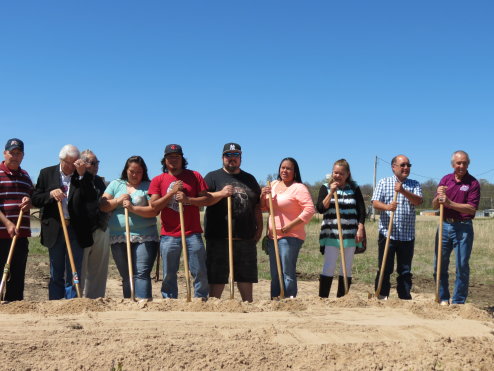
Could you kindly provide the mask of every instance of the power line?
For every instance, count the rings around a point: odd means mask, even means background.
[[[425,176],[414,172],[410,171],[410,174],[414,174],[412,175],[417,176],[426,179],[430,179],[434,180],[439,181],[439,179],[434,177],[429,176]],[[378,159],[390,165],[392,164],[390,162],[383,159],[377,156]]]

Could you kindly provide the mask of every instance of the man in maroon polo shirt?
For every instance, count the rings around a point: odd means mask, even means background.
[[[470,159],[467,153],[463,151],[457,151],[452,154],[451,162],[454,172],[443,177],[438,186],[437,193],[433,201],[433,206],[436,210],[440,204],[444,204],[444,220],[442,233],[442,262],[440,276],[439,296],[441,305],[456,304],[464,304],[468,295],[469,275],[470,271],[469,260],[472,249],[474,234],[472,222],[480,201],[480,183],[468,173]],[[453,250],[455,251],[456,263],[456,277],[452,299],[450,295],[448,281],[448,271],[450,256]],[[437,259],[437,235],[436,237],[436,261]],[[435,261],[434,267],[438,266]]]
[[[4,160],[0,165],[0,272],[2,272],[5,266],[13,237],[17,234],[17,240],[10,268],[10,278],[7,282],[6,287],[5,301],[23,300],[25,272],[28,254],[28,239],[31,235],[29,210],[31,206],[31,197],[33,190],[33,185],[27,172],[20,168],[24,155],[24,144],[20,139],[14,138],[8,140],[5,146],[4,155]],[[22,208],[24,214],[21,223],[20,228],[16,230],[16,224],[19,217],[19,213]]]

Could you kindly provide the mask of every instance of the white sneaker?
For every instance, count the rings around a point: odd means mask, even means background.
[[[388,296],[380,295],[378,296],[378,300],[388,300]]]
[[[447,306],[449,305],[449,301],[447,300],[442,300],[440,303],[441,306]]]

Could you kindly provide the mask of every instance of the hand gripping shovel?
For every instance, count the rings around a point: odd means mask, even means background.
[[[232,220],[232,203],[231,196],[227,197],[228,215],[228,240],[229,262],[229,281],[230,295],[230,299],[234,299],[234,273],[233,250],[233,243]]]
[[[376,290],[374,296],[378,298],[380,294],[382,287],[384,272],[386,265],[387,257],[389,249],[390,235],[391,237],[394,215],[395,211],[391,211],[390,218],[388,226],[388,231],[384,249],[383,258],[381,266],[377,289]],[[398,193],[395,191],[394,193],[393,202],[396,202]],[[370,294],[369,294],[369,298],[370,298],[374,295]]]
[[[347,294],[349,289],[348,282],[346,267],[346,262],[344,250],[343,234],[342,232],[341,219],[337,192],[334,193],[334,194],[336,214],[337,218],[338,229],[340,249],[340,253],[342,270],[344,278],[344,281],[345,295]]]
[[[16,231],[11,243],[11,244],[7,260],[5,264],[2,279],[0,285],[0,294],[1,300],[4,300],[5,295],[6,291],[6,285],[10,271],[10,265],[13,258],[13,256],[18,235],[17,236],[17,231],[20,227],[23,215],[23,211],[21,209],[18,216],[18,219],[16,225]]]
[[[184,269],[185,273],[186,287],[187,302],[191,302],[191,286],[189,268],[185,233],[184,220],[184,213],[183,206],[182,202],[179,202],[179,210],[180,220],[181,232],[181,236],[183,255]]]
[[[130,288],[131,293],[130,294],[130,299],[135,302],[135,294],[133,274],[133,267],[132,256],[130,236],[129,213],[127,208],[125,208],[125,216],[126,238],[126,245],[128,265],[128,269]]]
[[[75,265],[71,246],[64,215],[61,201],[57,201],[59,212],[60,217],[60,221],[62,226],[68,254],[70,266],[72,271],[72,275],[73,285],[76,287],[77,297],[81,299],[81,294],[79,284],[79,280],[77,271]]]
[[[440,213],[438,237],[437,254],[436,278],[436,287],[435,298],[437,303],[440,303],[439,291],[440,285],[440,277],[442,266],[442,241],[443,233],[444,209],[444,205],[440,203]]]
[[[275,222],[273,205],[271,191],[268,195],[271,224],[273,229],[273,235],[275,254],[278,276],[280,287],[280,298],[283,299],[285,298],[284,289],[284,283],[281,263],[279,251],[277,235]],[[272,186],[269,181],[267,183],[268,187]]]

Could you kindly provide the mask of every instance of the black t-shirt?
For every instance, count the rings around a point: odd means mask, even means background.
[[[255,211],[256,206],[259,202],[260,193],[261,193],[260,187],[256,180],[252,175],[241,170],[240,174],[230,174],[222,169],[210,172],[206,175],[204,179],[208,186],[208,192],[214,192],[219,191],[227,185],[231,185],[235,188],[232,197],[232,224],[233,238],[246,239],[253,239],[256,233],[257,227]],[[205,238],[218,239],[228,238],[227,203],[227,199],[223,198],[217,203],[206,208],[205,218],[204,222],[205,226]]]

